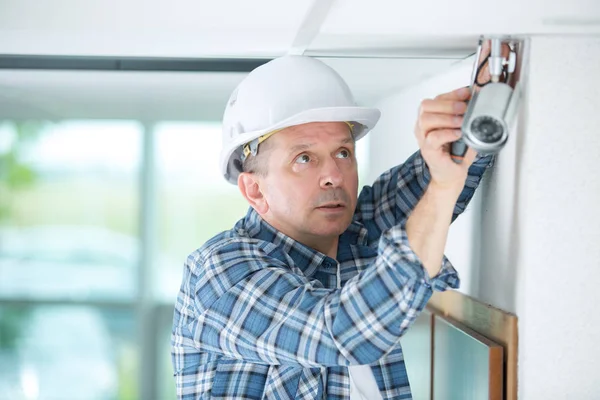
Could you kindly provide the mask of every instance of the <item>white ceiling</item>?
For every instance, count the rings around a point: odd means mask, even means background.
[[[83,71],[26,71],[0,70],[0,118],[14,118],[23,119],[104,118],[156,120],[220,120],[227,98],[246,74],[240,73],[107,72]],[[336,69],[352,88],[358,102],[362,104],[373,104],[381,96],[416,79],[443,71],[457,61],[450,59],[433,59],[429,60],[415,59],[353,59],[328,58],[322,60]]]
[[[392,89],[411,84],[448,68],[474,51],[479,34],[600,34],[600,0],[507,0],[500,2],[465,0],[423,0],[417,1],[365,0],[255,0],[250,2],[241,0],[179,0],[175,2],[152,0],[106,0],[102,1],[60,0],[0,0],[0,54],[61,56],[65,55],[100,56],[272,58],[293,51],[321,57],[340,72],[350,84],[360,103],[368,105]],[[99,118],[218,119],[228,95],[244,75],[237,73],[108,72],[0,70],[0,117],[41,118]]]
[[[124,56],[237,57],[275,57],[288,51],[309,12],[314,11],[313,4],[331,4],[331,8],[323,7],[326,16],[309,50],[317,50],[324,45],[328,47],[361,48],[366,45],[400,50],[415,47],[414,41],[420,46],[446,48],[456,46],[452,38],[473,38],[481,34],[600,33],[600,0],[504,0],[500,2],[477,0],[429,0],[409,1],[387,0],[295,0],[291,1],[271,0],[179,0],[172,2],[161,0],[54,0],[50,1],[28,0],[0,0],[0,54],[55,54]],[[318,10],[306,21],[317,20]]]

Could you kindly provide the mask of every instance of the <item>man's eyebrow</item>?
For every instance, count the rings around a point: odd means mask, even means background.
[[[289,151],[290,154],[293,153],[304,151],[308,149],[313,146],[314,146],[314,143],[301,143],[303,144],[298,144],[291,147]]]
[[[311,147],[315,145],[315,143],[301,143],[303,144],[298,144],[291,147],[289,151],[290,154],[307,150]],[[353,143],[355,142],[353,138],[351,137],[347,137],[339,142],[340,144],[344,144]]]

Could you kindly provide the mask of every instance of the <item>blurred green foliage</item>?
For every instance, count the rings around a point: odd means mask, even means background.
[[[0,308],[0,350],[11,350],[16,348],[18,336],[20,337],[23,325],[27,319],[30,313],[29,309],[25,307],[20,307],[14,306],[7,308]]]
[[[10,218],[12,204],[12,194],[16,190],[29,186],[35,183],[36,179],[36,174],[34,169],[26,157],[30,147],[40,136],[47,123],[35,121],[4,122],[7,127],[2,134],[8,134],[12,136],[7,140],[8,145],[7,148],[0,152],[0,222]]]

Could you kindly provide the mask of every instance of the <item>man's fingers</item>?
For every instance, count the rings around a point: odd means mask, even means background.
[[[446,144],[451,143],[457,140],[461,137],[461,133],[460,129],[437,129],[439,130],[434,130],[428,133],[425,138],[424,143],[426,146],[432,149],[436,149]]]
[[[421,132],[421,134],[426,136],[429,132],[436,129],[459,128],[461,127],[463,121],[463,117],[461,116],[445,114],[428,114],[423,116],[419,121],[419,129]]]
[[[435,99],[438,100],[455,100],[464,101],[468,99],[469,99],[471,92],[470,88],[466,87],[464,87],[452,91],[450,92],[438,95]]]
[[[471,92],[469,88],[461,88],[451,92],[439,95],[434,99],[430,99],[422,101],[415,130],[415,134],[420,147],[437,148],[451,142],[455,141],[461,136],[460,131],[463,121],[463,115],[466,111],[467,107],[465,101],[469,99]]]
[[[467,108],[467,104],[463,101],[440,99],[435,100],[431,99],[426,99],[421,102],[420,113],[422,115],[426,113],[456,114],[464,114]]]

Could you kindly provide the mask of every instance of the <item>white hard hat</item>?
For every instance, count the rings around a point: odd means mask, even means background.
[[[304,56],[288,55],[270,61],[255,69],[239,84],[230,97],[223,116],[222,148],[220,158],[221,171],[227,181],[237,185],[237,179],[242,169],[243,146],[264,135],[288,127],[313,122],[352,122],[355,140],[360,139],[375,126],[380,116],[380,111],[374,108],[358,107],[348,86],[337,72],[319,60]]]

